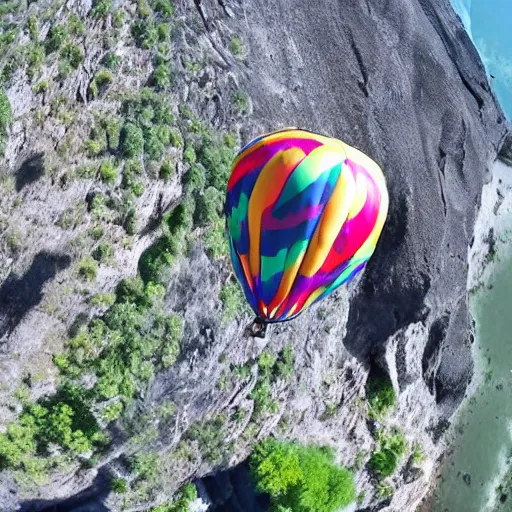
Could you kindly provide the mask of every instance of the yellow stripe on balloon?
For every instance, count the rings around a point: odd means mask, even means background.
[[[265,209],[276,202],[288,177],[292,171],[305,157],[305,153],[300,148],[294,147],[278,153],[265,165],[256,182],[249,201],[248,210],[248,224],[250,245],[249,250],[249,265],[253,277],[258,276],[260,269],[260,247],[261,225],[262,216]]]
[[[355,181],[351,171],[347,170],[341,172],[330,198],[325,207],[310,243],[307,252],[300,269],[300,273],[307,277],[311,277],[320,269],[333,245],[341,229],[347,218],[352,200],[355,193]]]
[[[357,216],[361,211],[366,203],[368,192],[367,184],[367,180],[365,176],[361,173],[357,173],[356,176],[355,189],[355,193],[347,218],[349,220]],[[351,172],[347,165],[346,171]]]

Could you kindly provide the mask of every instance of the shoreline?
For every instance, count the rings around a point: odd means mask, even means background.
[[[500,257],[508,242],[512,240],[512,225],[504,220],[512,215],[512,163],[498,158],[491,167],[491,180],[483,187],[480,207],[476,219],[472,244],[468,249],[468,277],[467,290],[469,297],[471,317],[476,321],[476,305],[486,290],[492,289],[491,281],[500,263]],[[435,505],[436,492],[454,449],[454,444],[459,434],[457,430],[463,420],[464,414],[471,399],[478,391],[485,378],[485,370],[483,354],[479,351],[475,328],[475,340],[473,347],[474,372],[463,401],[451,419],[451,424],[445,440],[446,447],[435,470],[432,475],[430,488],[415,512],[436,512]],[[488,483],[494,482],[491,489],[495,490],[509,469],[507,465],[502,465],[501,475],[495,475]],[[488,497],[486,508],[493,502],[494,498],[491,491]]]

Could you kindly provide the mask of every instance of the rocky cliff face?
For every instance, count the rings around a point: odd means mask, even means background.
[[[233,133],[238,146],[261,132],[294,125],[336,136],[370,154],[384,169],[390,193],[390,214],[378,248],[363,277],[289,324],[273,326],[266,340],[248,338],[243,331],[250,319],[235,288],[227,257],[208,236],[219,227],[218,213],[207,222],[186,223],[186,245],[166,267],[164,309],[183,319],[180,353],[170,365],[155,363],[155,371],[124,404],[123,416],[113,422],[101,416],[106,401],[96,400],[92,407],[112,442],[98,456],[64,457],[36,478],[22,464],[3,471],[0,492],[1,510],[81,510],[84,504],[95,510],[141,510],[165,502],[183,483],[245,461],[253,442],[269,435],[334,446],[339,462],[355,468],[360,510],[413,511],[423,498],[443,448],[443,436],[472,376],[472,327],[467,305],[467,255],[483,184],[507,132],[503,115],[490,91],[479,57],[447,1],[397,1],[317,2],[202,0],[177,2],[172,16],[158,9],[158,2],[59,2],[32,2],[28,8],[6,15],[4,31],[12,30],[16,36],[4,48],[5,87],[13,112],[2,166],[1,365],[1,421],[5,425],[17,419],[25,404],[56,391],[59,371],[51,359],[94,317],[103,315],[115,298],[110,296],[121,279],[135,275],[141,255],[159,240],[162,215],[173,210],[190,187],[192,169],[204,174],[200,197],[207,196],[215,181],[208,173],[226,165],[221,142],[215,155],[206,152],[223,133]],[[135,178],[126,162],[129,151],[113,143],[115,129],[104,121],[131,122],[128,104],[147,85],[173,110],[171,124],[186,146],[168,139],[162,151],[151,149],[151,128],[144,124],[145,148]],[[395,409],[381,421],[380,429],[402,428],[409,448],[397,471],[381,486],[365,465],[376,446],[374,422],[369,421],[364,387],[369,375],[389,375],[398,398]],[[68,71],[62,69],[70,51],[49,52],[35,71],[30,57],[20,63],[18,48],[47,45],[54,25],[66,25],[71,43],[82,49],[82,60]],[[250,510],[243,474],[221,474],[216,487],[236,488],[215,498],[235,510]],[[142,480],[130,461],[135,453],[157,454],[158,478]],[[267,379],[262,372],[261,353],[266,349],[286,369]],[[113,477],[125,479],[129,488],[124,495],[109,491]],[[119,175],[112,179],[99,167],[105,159],[114,160]],[[99,374],[87,370],[79,384],[90,390]],[[142,119],[154,119],[158,105],[145,103]],[[163,180],[162,162],[172,162],[172,178]],[[37,39],[29,30],[31,14],[40,22]],[[412,446],[421,446],[424,460],[416,464]],[[171,26],[169,40],[160,34],[159,23]],[[103,242],[112,247],[105,259],[97,249]],[[198,165],[194,165],[188,146],[196,150]],[[293,347],[293,370],[285,352]],[[99,264],[90,262],[89,254],[99,254]]]

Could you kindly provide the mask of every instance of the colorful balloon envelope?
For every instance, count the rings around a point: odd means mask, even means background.
[[[389,199],[384,176],[379,166],[362,152],[336,139],[297,129],[287,129],[256,138],[243,148],[236,157],[228,184],[225,210],[231,257],[234,270],[249,303],[257,316],[265,322],[281,322],[295,317],[312,304],[326,297],[341,285],[349,281],[364,268],[374,251],[387,215]]]

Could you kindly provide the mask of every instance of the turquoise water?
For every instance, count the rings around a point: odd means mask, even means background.
[[[462,20],[468,32],[479,52],[489,74],[495,77],[490,79],[491,84],[508,118],[512,120],[512,0],[452,0],[452,4]]]
[[[505,259],[498,262],[493,276],[488,284],[492,289],[484,289],[473,299],[472,312],[476,321],[475,365],[477,369],[476,379],[481,382],[475,393],[462,409],[456,419],[455,438],[452,446],[453,452],[447,459],[439,486],[435,493],[434,512],[512,512],[512,495],[502,506],[492,502],[494,490],[505,470],[507,459],[512,451],[511,425],[512,421],[512,318],[511,310],[512,299],[512,254]]]

